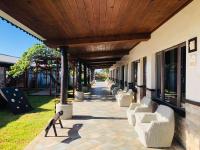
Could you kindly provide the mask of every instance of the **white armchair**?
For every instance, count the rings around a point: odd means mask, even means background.
[[[106,85],[108,85],[109,84],[111,80],[108,78],[105,80]]]
[[[174,111],[170,107],[162,105],[160,105],[156,111],[155,113],[136,113],[136,124],[135,129],[138,134],[140,140],[142,144],[146,147],[153,147],[157,148],[162,147],[162,148],[166,147],[170,147],[173,139],[174,133],[175,124],[174,121]]]
[[[126,93],[121,95],[117,100],[118,103],[120,107],[128,107],[131,103],[134,97],[133,94],[133,92],[130,88],[129,91]]]
[[[142,98],[141,103],[131,103],[128,109],[127,110],[127,116],[129,124],[134,126],[136,121],[134,120],[136,120],[135,117],[135,113],[144,112],[152,112],[152,103],[151,99],[147,97],[143,97],[143,100]]]
[[[90,84],[93,85],[96,83],[95,79],[94,81],[93,79]]]
[[[105,83],[106,83],[109,88],[113,82],[114,83],[112,80],[106,80]]]
[[[125,86],[124,90],[120,89],[118,90],[116,95],[115,96],[116,100],[120,98],[122,94],[124,94],[128,92],[128,88],[126,87]]]
[[[112,91],[112,95],[116,95],[117,93],[120,89],[120,88],[121,87],[117,86],[115,87],[114,87]]]
[[[110,91],[114,90],[112,89],[117,85],[113,82],[111,83],[110,83],[108,87]]]

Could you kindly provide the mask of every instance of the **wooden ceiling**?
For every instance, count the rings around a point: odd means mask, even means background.
[[[0,0],[0,9],[44,38],[46,44],[53,47],[57,47],[65,45],[69,46],[71,56],[80,58],[88,64],[95,67],[108,67],[112,65],[111,61],[113,60],[113,63],[124,55],[128,54],[131,49],[140,42],[150,39],[150,34],[166,21],[188,4],[192,0]],[[93,62],[100,62],[99,64],[97,63],[94,66]]]

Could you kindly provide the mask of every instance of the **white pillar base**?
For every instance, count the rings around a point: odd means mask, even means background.
[[[80,91],[75,91],[75,100],[83,101],[84,99],[84,93]]]
[[[56,113],[60,111],[63,111],[63,114],[60,118],[63,120],[71,119],[72,118],[73,108],[73,104],[62,104],[58,103],[60,104],[56,104]]]

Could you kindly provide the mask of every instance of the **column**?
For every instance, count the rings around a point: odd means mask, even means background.
[[[143,89],[142,91],[143,87],[143,58],[140,58],[138,64],[137,63],[138,67],[137,78],[138,76],[137,83],[137,101],[139,101],[140,102],[142,98],[143,93],[142,95],[142,93]]]
[[[77,72],[76,74],[77,76],[77,91],[82,91],[81,77],[82,73],[82,65],[80,61],[78,61],[77,64],[77,70],[76,68]]]
[[[95,80],[94,69],[91,70],[91,75],[92,81]]]
[[[87,86],[87,67],[84,63],[84,86]]]
[[[88,68],[88,84],[90,84],[90,79],[91,77],[90,72],[91,74],[90,69],[90,68]]]
[[[60,86],[61,85],[60,89],[61,93],[60,92],[61,97],[60,102],[61,104],[65,104],[67,103],[66,98],[67,100],[67,95],[68,85],[67,87],[68,83],[67,84],[68,80],[68,47],[60,47],[61,53],[61,82]]]
[[[73,97],[75,97],[75,87],[76,89],[75,80],[75,72],[76,68],[75,70],[76,66],[74,62],[73,67]]]

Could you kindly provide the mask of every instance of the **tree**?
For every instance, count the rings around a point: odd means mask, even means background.
[[[102,72],[106,74],[110,73],[109,72],[109,69],[102,69]]]
[[[107,76],[108,78],[109,69],[99,69],[101,70],[96,71],[95,78],[98,80],[102,80],[100,81],[105,80],[106,80]]]
[[[55,49],[48,48],[46,45],[42,44],[35,44],[25,52],[24,52],[22,56],[18,61],[17,63],[10,67],[9,76],[15,78],[21,75],[35,63],[36,63],[38,59],[47,57],[60,57],[60,52],[59,52]],[[50,65],[50,62],[47,63]]]

